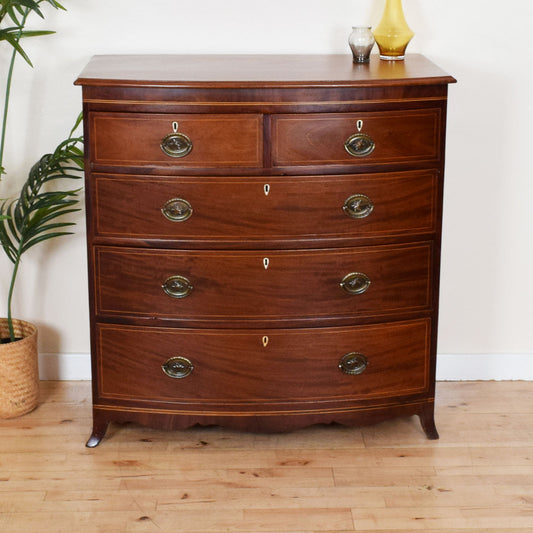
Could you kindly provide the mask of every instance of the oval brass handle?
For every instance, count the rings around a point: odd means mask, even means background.
[[[364,157],[370,155],[374,151],[375,147],[375,143],[371,137],[365,134],[361,133],[357,133],[350,136],[346,141],[344,145],[345,149],[351,156],[358,157]]]
[[[351,375],[357,375],[362,373],[367,368],[368,364],[368,360],[363,354],[355,352],[351,352],[343,356],[340,360],[338,366],[341,371],[346,374]]]
[[[190,153],[193,147],[193,143],[189,137],[179,132],[175,132],[165,136],[162,140],[160,146],[165,154],[171,157],[179,158],[184,157]]]
[[[344,203],[343,208],[344,213],[348,216],[355,219],[359,219],[364,218],[370,215],[374,208],[374,205],[370,199],[366,195],[360,194],[355,194],[346,199]]]
[[[179,198],[173,198],[168,200],[161,209],[162,214],[169,220],[175,222],[181,222],[186,220],[190,218],[193,212],[191,204],[187,201],[183,199]]]
[[[365,292],[369,287],[371,283],[370,278],[366,274],[357,272],[353,272],[345,276],[340,283],[340,285],[343,289],[347,293],[352,295],[361,294]]]
[[[162,365],[162,369],[165,374],[171,378],[180,379],[184,378],[191,374],[194,368],[190,360],[184,357],[177,356],[169,359]]]
[[[186,277],[178,275],[169,277],[163,284],[162,288],[165,293],[169,296],[176,298],[183,298],[189,295],[193,289],[193,287],[191,283]]]

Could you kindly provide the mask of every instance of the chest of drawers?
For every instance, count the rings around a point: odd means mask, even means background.
[[[350,56],[95,56],[76,82],[83,87],[86,148],[86,189],[93,383],[93,432],[87,446],[97,446],[111,422],[133,422],[165,430],[216,424],[248,431],[284,431],[318,423],[365,424],[396,416],[418,415],[428,438],[438,438],[434,420],[434,402],[441,222],[447,86],[455,80],[418,54],[398,63],[373,59],[369,65],[354,65]]]

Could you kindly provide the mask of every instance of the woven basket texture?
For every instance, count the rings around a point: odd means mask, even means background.
[[[0,418],[4,419],[17,417],[32,411],[38,405],[39,395],[39,382],[37,344],[37,328],[30,323],[20,320],[14,319],[13,323],[16,337],[21,337],[21,340],[0,345]],[[10,336],[6,318],[0,318],[0,337],[5,338]]]

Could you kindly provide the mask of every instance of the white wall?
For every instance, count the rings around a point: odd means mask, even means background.
[[[531,0],[516,0],[505,5],[494,0],[404,0],[405,17],[416,34],[407,51],[423,53],[457,78],[459,83],[450,87],[439,347],[441,378],[532,378],[533,340],[533,208],[533,166],[532,161],[533,113],[530,22],[533,16]],[[57,35],[28,40],[25,44],[36,67],[32,70],[19,60],[16,68],[5,166],[9,173],[0,185],[0,199],[14,193],[25,178],[29,166],[67,134],[81,106],[81,89],[71,84],[92,54],[119,53],[348,53],[347,40],[351,25],[378,24],[385,0],[270,0],[266,2],[243,0],[180,2],[173,0],[142,2],[138,0],[63,0],[68,12],[59,12],[45,6],[46,22],[34,18],[32,26],[57,30]],[[86,363],[89,346],[86,269],[83,214],[78,215],[77,235],[58,240],[29,253],[24,260],[15,303],[15,315],[39,324],[41,353],[53,355],[44,358],[44,376],[85,377],[87,365],[71,372],[78,360]],[[7,291],[8,263],[3,256],[0,260],[0,300]],[[8,58],[5,43],[1,43],[0,72],[4,79]]]

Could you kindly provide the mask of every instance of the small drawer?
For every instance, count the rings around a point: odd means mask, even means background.
[[[130,113],[114,113],[96,112],[89,115],[90,138],[93,164],[98,165],[124,167],[161,166],[181,168],[246,167],[256,168],[262,166],[263,150],[263,135],[262,116],[258,114],[226,115],[222,114],[183,114],[177,115]]]
[[[272,118],[272,158],[274,167],[301,166],[317,165],[321,166],[340,165],[375,165],[435,161],[440,158],[440,147],[441,113],[439,109],[422,109],[381,112],[337,113],[300,115],[296,114],[277,115]]]
[[[156,328],[103,324],[97,326],[96,348],[99,372],[98,387],[100,398],[180,403],[180,410],[208,409],[211,402],[217,410],[253,409],[265,411],[276,409],[276,402],[345,402],[421,393],[427,390],[429,381],[430,321],[426,319],[406,322],[339,328],[256,330],[223,330]]]
[[[188,321],[233,320],[248,321],[352,317],[389,314],[402,311],[428,309],[430,305],[430,277],[432,258],[432,243],[421,243],[409,245],[385,246],[345,249],[286,251],[177,251],[95,247],[96,281],[96,312],[101,315],[120,315]]]
[[[91,184],[95,206],[94,219],[95,235],[101,237],[164,240],[179,244],[205,242],[213,244],[284,240],[361,238],[381,237],[433,232],[436,226],[435,199],[437,187],[437,173],[430,171],[388,174],[315,177],[305,176],[296,178],[282,177],[208,178],[126,176],[93,174]]]

